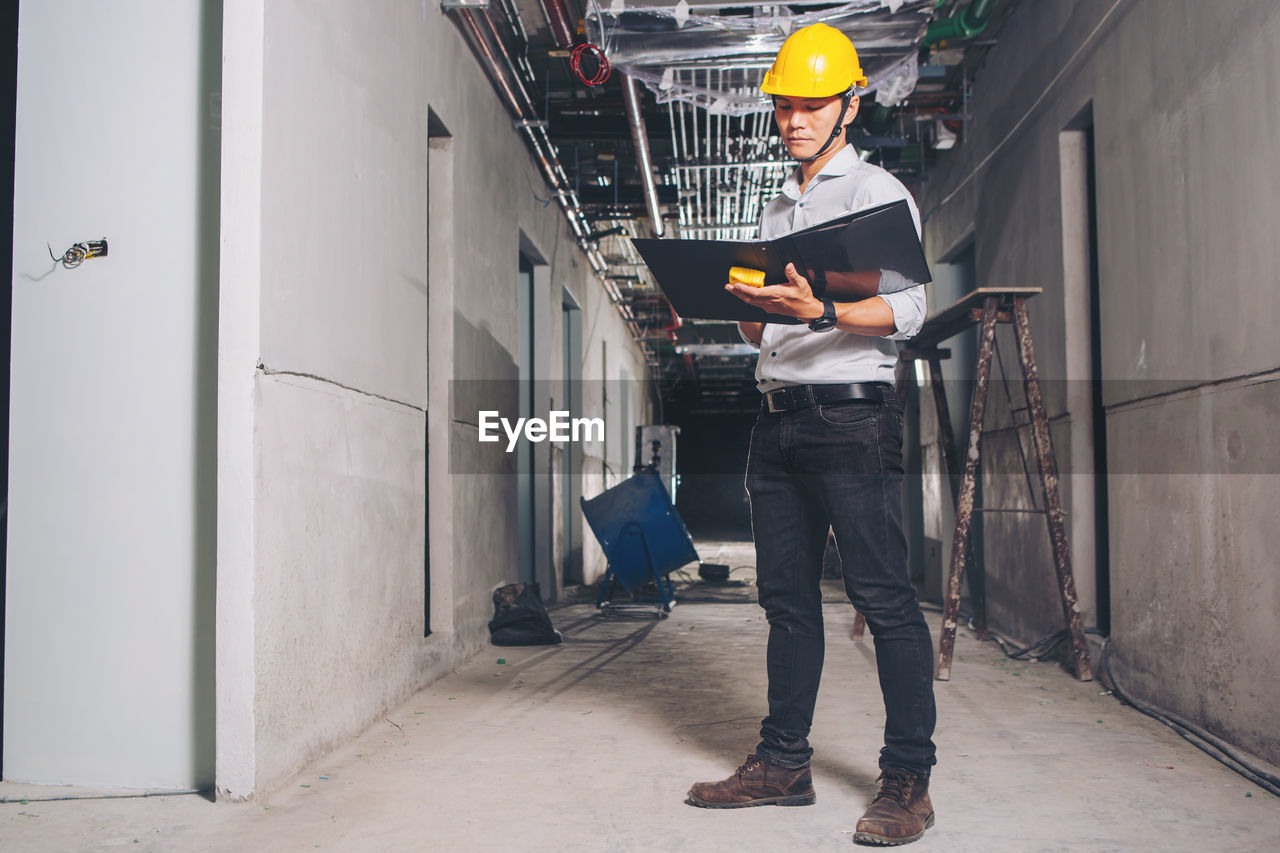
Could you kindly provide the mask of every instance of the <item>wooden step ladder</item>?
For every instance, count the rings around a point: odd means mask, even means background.
[[[1092,669],[1072,572],[1065,517],[1059,493],[1057,470],[1026,309],[1027,300],[1043,291],[1037,287],[980,287],[928,319],[906,348],[901,350],[897,370],[896,394],[901,406],[916,360],[928,363],[937,414],[940,444],[955,507],[955,526],[935,675],[938,680],[950,679],[963,575],[971,559],[970,529],[975,512],[1037,512],[1046,516],[1063,611],[1078,680],[1092,681]],[[980,447],[997,323],[1010,323],[1014,327],[1035,455],[1038,463],[1043,500],[1043,509],[1019,510],[977,508],[974,504],[980,468]],[[948,405],[942,380],[941,361],[951,354],[937,345],[975,325],[980,325],[976,376],[970,407],[968,438],[961,476]],[[866,619],[858,613],[852,635],[861,638]]]

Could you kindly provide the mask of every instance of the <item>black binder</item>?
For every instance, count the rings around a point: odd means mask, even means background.
[[[632,239],[634,244],[677,314],[688,319],[733,320],[797,324],[797,318],[769,314],[744,302],[724,289],[732,266],[765,270],[765,285],[785,283],[785,264],[792,263],[809,281],[816,295],[840,301],[855,301],[886,292],[878,283],[880,270],[894,270],[903,276],[908,286],[932,280],[907,202],[899,200],[849,214],[769,241],[731,241],[660,239]]]

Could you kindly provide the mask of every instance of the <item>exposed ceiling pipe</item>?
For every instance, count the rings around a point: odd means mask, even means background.
[[[514,62],[496,28],[488,10],[482,11],[467,7],[454,7],[448,11],[453,12],[467,41],[522,130],[580,245],[596,273],[602,277],[603,285],[635,338],[640,339],[640,330],[633,313],[614,284],[603,277],[607,272],[607,266],[597,246],[586,239],[591,228],[551,143],[544,122],[538,121],[536,108]]]
[[[923,43],[926,47],[945,40],[962,40],[977,35],[985,29],[995,0],[973,0],[962,12],[956,13],[945,19],[935,21],[929,24]]]
[[[457,10],[457,19],[462,23],[464,31],[473,50],[484,59],[483,67],[486,73],[507,102],[508,108],[519,117],[523,117],[523,110],[508,78],[502,71],[491,47],[482,34],[470,9],[462,8]]]
[[[653,224],[654,236],[660,237],[664,236],[664,227],[651,162],[647,133],[640,106],[638,87],[634,79],[630,75],[622,74],[621,81],[625,104],[635,149],[648,212]]]
[[[539,0],[548,22],[550,30],[558,47],[562,49],[567,49],[573,47],[573,29],[570,23],[570,18],[562,0]]]
[[[587,235],[587,241],[597,243],[601,240],[607,237],[625,233],[627,227],[619,225],[606,229],[595,231]]]
[[[488,7],[483,14],[475,14],[474,18],[479,20],[489,40],[496,50],[502,61],[502,66],[512,78],[517,99],[512,102],[519,119],[537,119],[537,109],[521,77],[516,70],[516,64],[494,24],[492,7]]]

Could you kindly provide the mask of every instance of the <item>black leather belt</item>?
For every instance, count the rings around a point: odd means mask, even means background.
[[[846,401],[861,400],[883,403],[892,392],[892,384],[879,382],[860,382],[854,383],[788,386],[764,393],[761,406],[771,414]]]

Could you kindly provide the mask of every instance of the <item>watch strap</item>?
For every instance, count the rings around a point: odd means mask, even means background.
[[[827,331],[836,327],[836,315],[834,303],[831,299],[824,297],[822,301],[825,310],[821,316],[810,321],[809,326],[812,331]]]

